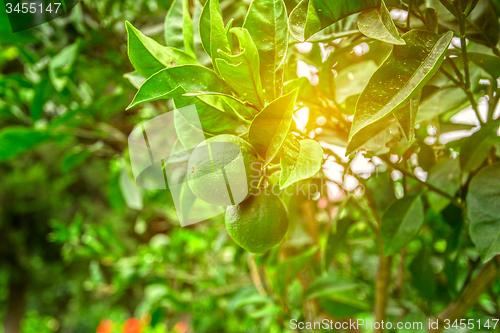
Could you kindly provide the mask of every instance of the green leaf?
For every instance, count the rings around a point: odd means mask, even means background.
[[[405,136],[408,141],[412,141],[414,137],[414,129],[421,96],[421,90],[417,95],[413,96],[404,106],[399,108],[394,111],[394,116],[398,121],[402,129]]]
[[[128,55],[133,66],[138,73],[143,77],[148,78],[152,75],[167,67],[190,64],[196,64],[197,60],[184,51],[175,48],[163,46],[151,38],[146,36],[127,21],[126,25],[128,36]]]
[[[165,30],[164,28],[165,41],[167,46],[185,50],[189,54],[194,57],[195,55],[193,33],[194,33],[191,18],[189,11],[189,0],[174,0],[171,5],[167,13],[165,20]]]
[[[358,27],[361,32],[368,37],[392,44],[399,45],[404,45],[407,43],[402,39],[400,38],[399,33],[383,0],[382,0],[378,9],[369,9],[362,11],[358,18]]]
[[[488,156],[491,149],[498,140],[497,131],[499,126],[498,123],[488,123],[463,142],[460,152],[460,161],[461,169],[465,172],[473,171],[481,166]]]
[[[174,97],[174,104],[176,108],[180,108],[188,106],[195,105],[197,110],[201,125],[204,131],[204,132],[212,134],[221,134],[225,133],[228,134],[241,135],[248,131],[248,127],[242,123],[239,119],[234,118],[229,112],[225,112],[224,104],[218,100],[223,100],[227,98],[220,96],[208,96],[210,97],[214,97],[214,101],[207,101],[207,99],[202,99],[198,97],[190,97],[180,96],[178,97]]]
[[[496,56],[481,53],[471,52],[467,54],[471,60],[476,64],[482,68],[495,79],[500,78],[500,58]]]
[[[380,230],[384,248],[384,252],[387,256],[396,253],[407,245],[418,233],[424,222],[424,207],[419,193],[414,195],[408,195],[390,205],[382,217],[381,230]]]
[[[272,102],[265,107],[255,118],[252,122],[249,132],[249,141],[260,155],[265,159],[265,165],[271,162],[279,152],[286,139],[292,121],[292,117],[298,93],[298,88]]]
[[[380,0],[366,0],[346,1],[334,0],[302,0],[294,9],[290,15],[290,30],[295,39],[301,41],[305,41],[314,34],[345,17],[360,12],[365,9],[378,8]]]
[[[461,173],[459,159],[451,159],[436,165],[429,171],[427,182],[442,190],[446,193],[454,197],[460,188],[460,175]],[[450,200],[443,196],[434,192],[430,191],[426,193],[430,207],[437,213],[440,212],[450,204]]]
[[[265,105],[262,89],[261,79],[259,71],[259,57],[257,49],[251,37],[246,29],[242,28],[233,28],[230,32],[236,35],[239,41],[241,52],[236,55],[229,55],[219,50],[219,55],[220,59],[216,59],[217,67],[221,76],[225,81],[235,92],[239,96],[245,100],[261,108]]]
[[[427,7],[424,13],[425,17],[425,23],[428,30],[434,33],[438,33],[439,24],[437,11],[433,8],[428,8]]]
[[[256,45],[259,52],[260,60],[260,71],[266,98],[269,102],[282,95],[283,88],[285,63],[288,45],[288,20],[286,8],[283,0],[253,0],[248,11],[243,27],[247,29]]]
[[[202,43],[205,50],[210,56],[216,72],[218,72],[215,60],[218,56],[218,49],[228,54],[230,54],[229,44],[223,21],[219,0],[208,0],[205,4],[201,16],[199,26]]]
[[[500,173],[500,163],[495,163],[484,168],[471,180],[467,196],[468,218],[470,222],[470,232],[472,240],[476,246],[481,255],[483,262],[491,260],[495,255],[500,254],[500,210],[497,208],[500,207],[500,179],[498,176]]]
[[[375,155],[378,155],[386,153],[390,151],[389,143],[395,140],[398,142],[403,139],[404,134],[400,133],[400,125],[398,125],[397,119],[392,115],[379,120],[369,125],[355,135],[349,142],[347,146],[346,154],[350,154],[355,151],[363,148]],[[410,101],[401,107],[403,109],[408,109],[410,105]]]
[[[60,92],[65,88],[69,81],[69,74],[71,73],[78,54],[79,46],[79,40],[77,42],[66,47],[50,60],[49,67],[49,77],[55,89]]]
[[[293,138],[288,139],[283,146],[283,152],[281,158],[281,172],[279,181],[280,189],[283,189],[298,181],[312,177],[320,170],[323,162],[323,149],[316,141],[308,139],[298,141],[294,136],[290,134]]]
[[[427,31],[413,30],[401,36],[408,43],[404,45],[395,45],[390,56],[373,75],[358,101],[349,138],[353,138],[355,134],[368,125],[386,116],[405,103],[421,89],[439,68],[453,36],[452,31],[442,35],[437,35]]]
[[[374,61],[371,60],[351,65],[341,70],[335,80],[336,92],[336,99],[339,104],[344,103],[347,98],[362,93],[373,74],[378,68]]]
[[[34,130],[29,128],[12,126],[0,130],[0,161],[2,161],[14,157],[27,151],[35,147],[39,144],[50,139],[51,135],[47,133]]]
[[[186,92],[193,91],[200,91],[227,94],[231,93],[223,81],[211,70],[205,67],[196,65],[185,65],[166,68],[153,75],[147,80],[143,84],[135,96],[132,102],[127,109],[131,108],[145,102],[149,102],[160,99],[168,99],[173,97],[180,96]]]
[[[442,89],[429,96],[420,104],[417,115],[416,123],[421,123],[432,119],[444,113],[454,113],[459,111],[470,105],[467,96],[461,88],[457,87],[452,87],[450,88]]]

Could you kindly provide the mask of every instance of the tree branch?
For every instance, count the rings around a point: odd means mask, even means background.
[[[423,181],[418,178],[413,174],[407,170],[393,163],[389,160],[387,158],[383,157],[379,157],[390,166],[395,169],[399,171],[405,175],[411,178],[416,180],[425,186],[430,190],[445,197],[449,199],[453,204],[462,209],[464,208],[461,202],[456,198],[450,195],[442,190],[427,182]]]
[[[429,332],[438,333],[444,329],[444,320],[448,319],[452,324],[454,320],[463,318],[471,307],[477,302],[479,298],[490,286],[497,278],[499,271],[498,266],[500,262],[500,258],[498,255],[488,263],[474,280],[469,285],[461,297],[450,305],[435,318],[439,320],[439,327],[436,329],[429,329]]]

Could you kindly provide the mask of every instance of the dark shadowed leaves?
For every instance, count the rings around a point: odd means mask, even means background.
[[[390,255],[396,253],[408,244],[418,233],[424,222],[424,207],[419,193],[414,195],[408,195],[390,205],[389,207],[382,217],[381,232],[385,254]]]
[[[489,166],[481,170],[471,181],[467,197],[468,217],[470,224],[470,233],[473,241],[479,251],[484,262],[488,261],[500,252],[500,180],[499,176],[500,172],[500,162]]]

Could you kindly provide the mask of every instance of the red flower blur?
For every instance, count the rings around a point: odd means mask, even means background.
[[[96,330],[96,333],[110,333],[112,332],[113,324],[114,324],[112,320],[106,319],[104,320],[102,320]]]
[[[135,318],[129,318],[131,319],[126,320],[123,327],[123,333],[141,333],[142,329],[142,325],[139,319]]]

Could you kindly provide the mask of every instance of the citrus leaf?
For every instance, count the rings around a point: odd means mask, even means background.
[[[381,230],[381,236],[383,241],[384,251],[385,255],[391,255],[397,252],[407,245],[418,233],[424,222],[424,208],[420,194],[416,195],[408,195],[390,205],[382,217]]]
[[[189,0],[174,0],[169,9],[166,16],[164,25],[165,29],[164,28],[165,41],[167,46],[185,50],[189,54],[194,57],[195,55],[193,33],[194,35],[192,20],[189,11]]]
[[[265,92],[266,100],[271,101],[282,95],[285,63],[288,45],[288,18],[285,3],[281,0],[253,0],[248,11],[243,27],[247,29],[256,45],[259,52],[260,60],[260,71]]]
[[[460,187],[460,175],[461,173],[459,159],[451,159],[436,165],[429,171],[427,182],[442,190],[451,196],[455,196]],[[450,204],[450,200],[442,195],[432,192],[427,192],[426,194],[430,206],[436,213],[440,212]]]
[[[47,133],[34,130],[29,128],[12,126],[3,129],[0,133],[0,161],[2,161],[14,157],[31,149],[41,143],[50,139],[51,135]]]
[[[192,64],[196,64],[198,61],[183,51],[175,48],[163,46],[151,38],[146,36],[127,21],[126,25],[128,36],[128,56],[133,66],[140,75],[147,78],[165,68],[178,65]]]
[[[498,137],[496,133],[499,127],[498,123],[488,123],[463,142],[460,152],[460,161],[461,169],[465,172],[469,172],[475,170],[481,166],[488,156],[491,148],[498,141]]]
[[[298,181],[312,177],[320,170],[323,162],[323,149],[316,141],[308,139],[298,141],[295,136],[291,135],[293,137],[285,142],[281,159],[281,173],[279,181],[280,189],[283,189]]]
[[[255,118],[252,122],[249,132],[249,141],[260,155],[265,159],[265,165],[271,162],[279,152],[285,140],[291,125],[294,108],[298,93],[297,89],[277,99],[266,106]]]
[[[220,93],[227,94],[231,93],[223,81],[211,70],[205,67],[196,65],[183,65],[164,69],[153,75],[147,80],[143,84],[135,96],[132,102],[127,109],[131,108],[145,102],[149,102],[160,99],[168,99],[173,97],[180,96],[184,93],[190,91],[198,91]]]
[[[414,136],[414,130],[418,109],[420,102],[421,94],[421,90],[407,102],[404,106],[399,108],[394,111],[394,115],[400,125],[407,140],[409,141],[413,140]]]
[[[225,111],[223,100],[230,100],[222,96],[205,96],[208,97],[214,97],[211,100],[207,98],[183,96],[174,97],[174,104],[176,108],[180,108],[195,105],[196,107],[201,125],[204,132],[212,134],[229,134],[240,135],[248,131],[248,126],[242,124],[240,120],[233,117],[230,113]]]
[[[208,0],[205,4],[200,18],[199,27],[203,47],[210,56],[216,72],[218,72],[215,60],[218,56],[218,49],[228,54],[230,53],[229,43],[223,21],[219,0]]]
[[[399,36],[399,33],[383,0],[382,0],[379,7],[362,11],[358,17],[358,21],[357,22],[359,30],[368,37],[392,44],[399,45],[406,45],[405,41]]]
[[[484,262],[488,261],[498,254],[500,254],[500,210],[497,208],[500,207],[500,179],[498,176],[500,173],[500,163],[495,163],[484,168],[471,180],[467,196],[468,218],[470,222],[470,232],[472,240],[476,246]]]
[[[262,88],[261,79],[259,71],[259,57],[257,49],[251,37],[246,29],[242,28],[232,28],[231,33],[235,34],[239,40],[241,52],[236,55],[229,55],[219,50],[219,55],[220,59],[215,59],[221,76],[225,81],[235,92],[238,95],[245,100],[259,107],[263,107],[265,102],[262,93]]]
[[[370,8],[378,8],[380,0],[358,0],[354,1],[336,0],[302,0],[293,10],[290,15],[290,30],[294,38],[300,41],[305,41],[314,34],[343,18]]]
[[[399,136],[403,136],[400,133],[398,123],[394,116],[390,115],[379,120],[367,126],[361,131],[356,134],[348,143],[346,153],[348,155],[357,150],[362,148],[376,155],[378,155],[389,152],[390,148],[386,145],[395,138],[399,140]],[[408,102],[400,108],[408,108],[410,102]]]
[[[453,36],[452,31],[439,36],[427,31],[413,30],[401,36],[408,43],[404,45],[395,45],[393,51],[389,57],[372,76],[367,86],[361,95],[358,101],[349,138],[353,138],[355,134],[368,125],[386,116],[405,103],[421,89],[439,68]]]

